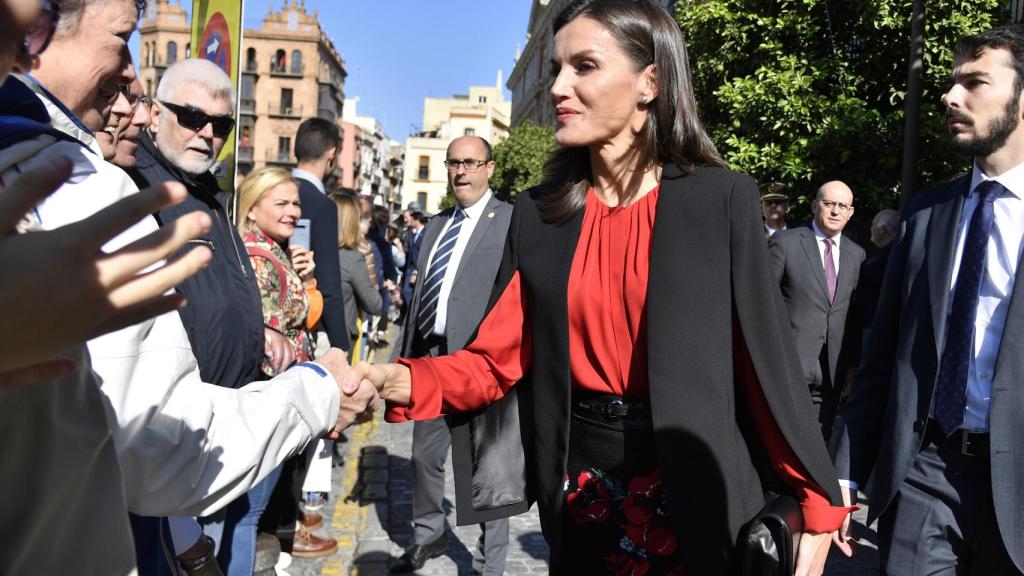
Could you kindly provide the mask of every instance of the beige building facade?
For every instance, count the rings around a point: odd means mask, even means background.
[[[238,96],[240,113],[236,130],[239,172],[243,174],[264,165],[294,166],[294,137],[302,119],[318,116],[337,122],[340,128],[344,102],[345,62],[320,26],[317,15],[306,12],[304,0],[287,0],[279,11],[268,10],[260,28],[248,28],[243,31],[240,87]],[[156,89],[160,77],[174,54],[170,50],[171,42],[187,47],[190,29],[185,10],[176,2],[157,0],[149,6],[140,28],[142,59],[140,72],[147,94],[152,95],[147,79],[152,79],[152,90]]]
[[[480,136],[495,146],[508,136],[513,103],[505,100],[499,71],[496,86],[471,86],[468,94],[455,95],[451,98],[425,98],[422,130],[415,136],[410,136],[405,143],[404,171],[401,189],[401,204],[405,206],[415,200],[423,211],[433,214],[439,211],[440,204],[447,192],[447,173],[444,164],[448,144],[455,138],[468,135]]]

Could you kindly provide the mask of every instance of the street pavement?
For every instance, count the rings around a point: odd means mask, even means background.
[[[347,441],[341,445],[346,465],[334,468],[333,487],[329,503],[321,510],[326,522],[316,533],[338,539],[339,549],[334,555],[319,559],[294,559],[286,572],[292,576],[339,575],[382,576],[388,574],[389,563],[412,543],[412,475],[410,463],[412,423],[394,425],[384,423],[381,413],[374,420],[354,427],[346,432]],[[505,574],[509,576],[547,574],[547,547],[542,536],[535,506],[529,512],[510,519],[510,543]],[[431,560],[417,574],[428,576],[470,575],[473,551],[479,535],[479,526],[455,527],[454,490],[450,464],[447,471],[446,504],[449,523],[453,529],[449,534],[449,547],[442,556]],[[863,527],[867,509],[864,505],[853,517],[858,524],[855,534],[860,538],[856,555],[848,560],[833,547],[825,571],[826,576],[870,576],[878,573],[877,539],[874,530]]]

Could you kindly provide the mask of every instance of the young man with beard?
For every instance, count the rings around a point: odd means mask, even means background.
[[[1017,282],[1024,229],[1024,130],[1020,122],[1024,83],[1024,31],[1015,25],[964,37],[957,42],[950,89],[943,97],[952,144],[973,157],[972,172],[913,199],[906,208],[899,237],[893,244],[870,341],[848,400],[836,419],[831,450],[838,477],[850,479],[847,498],[872,475],[869,522],[879,517],[879,547],[883,574],[1020,575],[1024,566],[1024,398],[1024,281]],[[836,542],[849,554],[848,519]]]

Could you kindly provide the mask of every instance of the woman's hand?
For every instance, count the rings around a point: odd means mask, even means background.
[[[831,537],[831,533],[803,533],[800,539],[796,560],[794,576],[821,576],[828,554]]]
[[[349,370],[342,383],[342,390],[347,395],[351,395],[358,391],[360,384],[365,381],[373,385],[377,390],[381,398],[390,403],[401,406],[408,406],[411,399],[411,373],[408,367],[400,364],[369,364],[365,362],[360,362]]]
[[[313,252],[299,245],[290,245],[289,248],[291,261],[300,279],[305,282],[313,278],[313,273],[315,269],[315,264],[313,258]]]
[[[848,557],[852,557],[854,553],[854,539],[851,533],[851,526],[852,512],[847,514],[839,530],[832,533],[833,543]],[[846,486],[840,486],[844,502],[844,506],[850,507],[856,504],[856,491]]]
[[[101,250],[106,242],[160,209],[180,203],[188,194],[180,183],[159,185],[127,197],[85,219],[54,230],[15,233],[17,223],[37,204],[61,186],[71,173],[71,161],[58,157],[42,168],[29,171],[0,185],[0,269],[4,270],[4,280],[0,285],[0,308],[4,309],[6,325],[16,327],[0,336],[0,379],[8,383],[44,380],[69,371],[69,360],[50,359],[58,352],[86,340],[184,306],[186,300],[179,294],[166,292],[207,265],[212,255],[206,247],[197,247],[171,263],[147,270],[208,230],[211,224],[209,216],[199,212],[188,214],[111,254]]]

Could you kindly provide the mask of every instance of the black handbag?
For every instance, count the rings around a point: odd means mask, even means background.
[[[798,501],[792,496],[784,494],[769,494],[764,508],[741,529],[738,545],[741,576],[793,576],[797,549],[803,529],[803,515]]]

